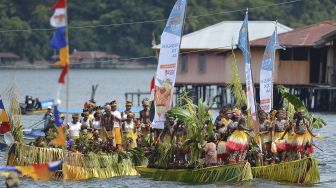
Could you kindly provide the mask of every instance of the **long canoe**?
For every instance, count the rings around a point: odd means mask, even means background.
[[[219,182],[234,182],[251,180],[253,178],[252,176],[250,164],[247,161],[246,163],[230,164],[231,165],[216,166],[194,169],[168,169],[148,168],[144,166],[137,166],[136,169],[141,176],[141,177],[148,178],[161,181],[178,181],[187,183],[192,184],[203,184]]]
[[[252,171],[253,177],[258,178],[268,179],[278,181],[284,181],[294,183],[310,185],[312,184],[319,183],[320,179],[320,176],[318,168],[318,162],[316,158],[311,157],[288,162],[278,164],[268,165],[266,166],[252,167]]]

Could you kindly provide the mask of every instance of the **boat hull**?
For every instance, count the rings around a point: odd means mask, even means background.
[[[283,163],[264,166],[256,167],[252,167],[252,173],[254,178],[260,178],[273,180],[278,181],[284,181],[293,183],[304,184],[308,185],[311,184],[319,183],[320,179],[320,176],[318,168],[318,162],[316,158],[309,157],[304,159],[287,162]]]
[[[246,163],[232,164],[220,166],[216,166],[197,169],[167,169],[149,168],[142,166],[137,166],[136,168],[140,175],[144,178],[150,178],[155,180],[164,181],[176,181],[183,182],[191,184],[203,184],[219,182],[234,182],[251,180],[252,176],[250,164],[247,161]]]
[[[62,171],[54,174],[54,178],[58,179],[63,178],[70,180],[82,180],[96,178],[108,178],[122,176],[138,176],[138,174],[131,160],[132,159],[120,159],[118,154],[100,154],[92,153],[84,155],[80,153],[66,151],[65,153],[62,149],[54,148],[44,148],[25,145],[25,144],[16,143],[11,146],[9,150],[8,155],[7,165],[12,166],[24,166],[36,164],[43,164],[48,163],[54,161],[63,160]],[[66,159],[64,161],[64,153]]]

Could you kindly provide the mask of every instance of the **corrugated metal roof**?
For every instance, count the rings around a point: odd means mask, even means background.
[[[287,46],[315,46],[320,39],[325,35],[336,30],[336,22],[332,21],[325,21],[318,23],[299,28],[285,33],[279,34],[278,37],[280,45]],[[268,41],[268,37],[260,39],[251,42],[251,46],[264,46],[266,45]]]
[[[181,50],[202,49],[217,49],[224,50],[231,49],[233,43],[234,48],[238,43],[239,32],[242,25],[242,21],[224,21],[183,36],[181,46]],[[249,21],[248,25],[249,29],[249,35],[250,41],[270,36],[274,32],[275,22],[273,21]],[[282,24],[278,23],[278,33],[281,33],[291,31],[292,29]],[[160,49],[160,44],[152,48],[155,49]]]
[[[16,59],[21,58],[19,56],[13,53],[9,52],[0,52],[0,57],[3,58],[12,58]]]

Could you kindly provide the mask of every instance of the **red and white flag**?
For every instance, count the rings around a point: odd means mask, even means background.
[[[151,101],[154,100],[154,95],[155,81],[155,75],[154,75],[151,81],[150,86],[150,99]]]
[[[52,10],[54,10],[54,14],[53,15],[50,19],[50,22],[51,26],[58,28],[59,27],[65,27],[67,23],[66,18],[66,10],[67,0],[58,0],[54,6],[53,5]]]

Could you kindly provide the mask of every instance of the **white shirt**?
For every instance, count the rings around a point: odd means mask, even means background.
[[[124,126],[125,124],[125,130],[126,132],[133,131],[134,127],[134,123],[132,120],[129,124],[126,120]]]
[[[115,110],[116,111],[111,111],[111,112],[116,118],[121,119],[121,113],[119,111]],[[120,123],[119,120],[114,120],[114,127],[120,127]]]
[[[70,136],[73,137],[79,137],[79,135],[81,128],[81,124],[82,123],[78,122],[75,124],[74,125],[71,121],[69,124],[68,122]]]
[[[100,120],[96,121],[98,120],[93,120],[92,123],[92,128],[97,129],[101,129],[101,121]]]

